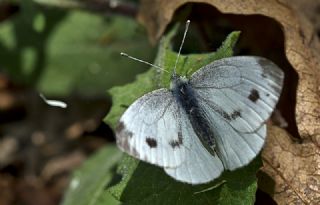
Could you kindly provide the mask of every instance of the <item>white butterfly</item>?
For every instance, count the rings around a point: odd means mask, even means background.
[[[248,164],[260,151],[265,141],[266,135],[266,121],[270,116],[278,100],[282,87],[284,74],[273,62],[261,57],[247,56],[239,56],[221,59],[213,62],[201,68],[188,79],[173,72],[171,82],[170,89],[162,88],[146,94],[135,101],[125,112],[120,119],[116,131],[117,143],[120,149],[141,160],[163,167],[166,173],[177,180],[192,184],[199,184],[208,182],[220,176],[223,170],[233,170]],[[176,60],[177,64],[185,34]],[[185,35],[189,24],[187,24]]]

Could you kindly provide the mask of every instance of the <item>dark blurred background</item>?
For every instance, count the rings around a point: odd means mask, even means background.
[[[34,0],[6,1],[0,0],[0,205],[19,204],[37,205],[42,204],[50,205],[59,203],[68,183],[71,171],[77,167],[92,153],[100,147],[114,140],[112,132],[108,126],[102,121],[111,106],[111,100],[107,93],[108,89],[114,86],[124,84],[134,80],[135,75],[146,70],[148,66],[136,63],[120,56],[119,52],[126,52],[151,62],[154,57],[156,48],[150,45],[144,28],[134,19],[138,8],[137,1],[122,1],[115,10],[112,1],[90,1],[77,5],[62,5],[50,5],[51,1]],[[49,99],[60,100],[67,103],[68,107],[64,109],[47,105],[40,97],[40,93]]]

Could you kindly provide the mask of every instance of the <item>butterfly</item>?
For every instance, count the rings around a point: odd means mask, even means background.
[[[116,129],[116,141],[120,149],[134,157],[152,164],[162,167],[168,175],[179,181],[191,184],[207,183],[219,177],[224,170],[233,170],[246,165],[255,158],[263,147],[266,137],[266,122],[274,109],[281,93],[284,75],[279,67],[266,58],[254,56],[235,56],[217,60],[201,68],[193,74],[189,78],[176,74],[175,69],[171,76],[170,88],[161,88],[146,94],[136,100],[122,115]],[[189,23],[186,28],[176,61],[176,67]]]

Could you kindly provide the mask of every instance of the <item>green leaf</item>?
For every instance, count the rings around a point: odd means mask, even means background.
[[[107,190],[118,200],[126,204],[220,204],[245,204],[245,205],[254,203],[257,186],[255,173],[261,165],[259,157],[247,166],[232,172],[228,171],[224,172],[221,177],[207,184],[194,186],[187,184],[178,182],[164,173],[163,169],[143,162],[126,155],[123,159],[118,168],[118,173],[123,176],[122,180]],[[135,100],[144,94],[159,87],[169,87],[170,81],[170,73],[172,73],[177,54],[171,50],[171,46],[170,42],[176,31],[175,28],[162,39],[155,64],[159,65],[169,71],[169,74],[165,72],[157,73],[156,69],[151,69],[145,73],[137,76],[136,81],[130,84],[124,86],[111,88],[110,93],[113,100],[113,107],[105,120],[114,127],[119,118],[128,106]],[[220,48],[215,53],[201,54],[182,55],[177,66],[177,74],[188,76],[203,66],[215,60],[232,56],[234,51],[232,49],[235,44],[239,36],[240,32],[232,32],[226,39]]]
[[[106,204],[114,205],[119,204],[111,195],[105,192],[105,188],[111,181],[115,175],[116,168],[117,164],[121,158],[122,154],[115,146],[106,146],[106,147],[98,151],[95,155],[85,162],[81,168],[74,172],[73,176],[68,189],[66,193],[62,205],[93,205],[98,204],[102,201],[107,203]]]
[[[49,95],[66,95],[73,91],[77,91],[83,95],[88,93],[92,95],[97,93],[104,94],[106,90],[116,85],[120,85],[132,81],[135,75],[145,71],[147,66],[130,61],[120,56],[120,52],[135,53],[136,57],[144,57],[147,61],[153,56],[154,52],[148,42],[144,31],[135,20],[119,16],[115,17],[106,17],[78,10],[62,10],[55,8],[42,7],[29,0],[24,0],[19,3],[20,8],[18,12],[10,18],[0,24],[0,67],[5,69],[15,81],[21,82],[35,87],[42,92]]]
[[[259,158],[256,159],[247,166],[232,172],[228,171],[224,172],[221,177],[207,184],[194,186],[176,181],[167,175],[165,173],[163,169],[143,162],[140,162],[129,156],[125,156],[119,167],[119,172],[123,177],[120,183],[108,189],[111,194],[117,199],[125,204],[135,205],[136,204],[151,204],[155,205],[159,204],[199,204],[242,205],[254,204],[257,186],[255,174],[258,169],[261,165],[261,162]]]

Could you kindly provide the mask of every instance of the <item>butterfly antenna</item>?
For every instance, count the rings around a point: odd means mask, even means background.
[[[182,41],[179,49],[177,58],[175,63],[174,70],[174,74],[176,74],[176,66],[177,66],[181,51],[183,45],[185,40],[188,29],[189,28],[190,20],[187,20],[186,23],[186,25]]]
[[[121,52],[120,55],[136,61],[143,63],[156,68],[168,73],[169,73],[168,71],[164,69],[159,66],[153,64],[137,58],[131,56],[125,53]]]

